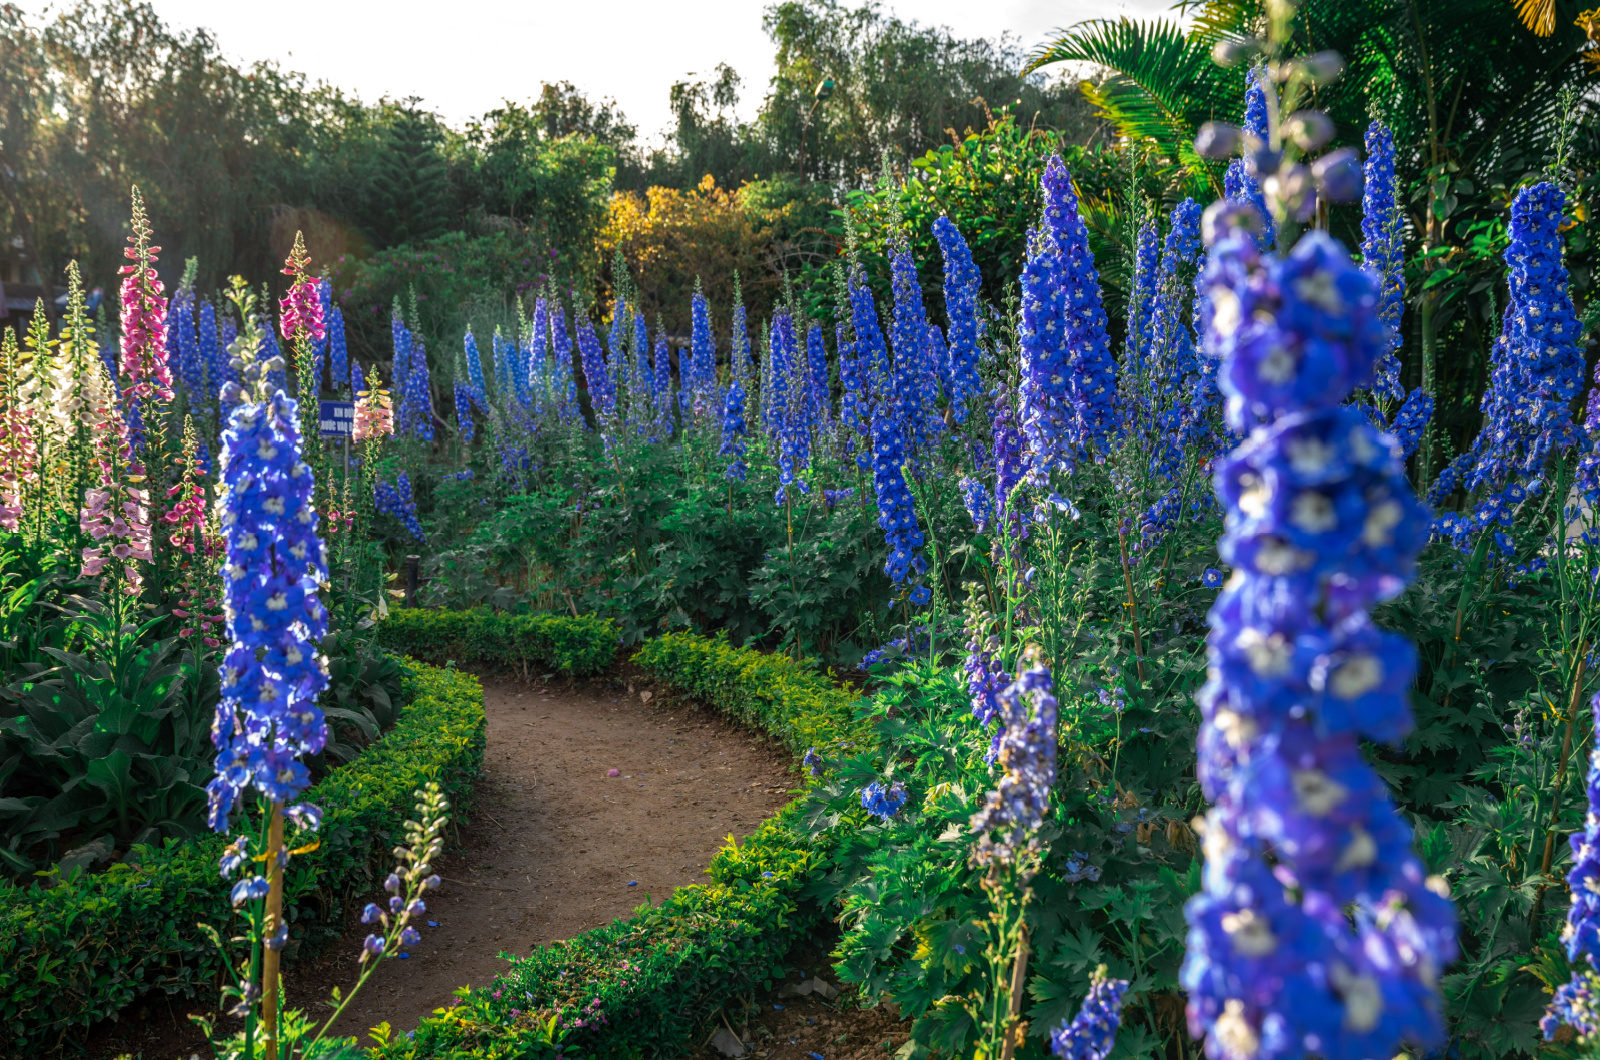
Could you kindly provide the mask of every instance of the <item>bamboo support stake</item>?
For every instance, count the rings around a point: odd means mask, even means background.
[[[283,867],[279,862],[284,843],[283,802],[276,802],[271,805],[267,857],[267,864],[269,888],[264,928],[265,938],[270,942],[274,937],[281,920],[284,888]],[[262,968],[264,1041],[266,1060],[278,1060],[279,967],[281,950],[264,943]]]

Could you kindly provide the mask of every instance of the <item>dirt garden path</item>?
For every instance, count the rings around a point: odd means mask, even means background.
[[[526,954],[539,944],[566,938],[630,913],[648,895],[657,902],[677,887],[702,881],[705,867],[730,833],[742,838],[789,798],[796,781],[787,755],[703,707],[630,693],[623,685],[598,682],[575,690],[492,680],[485,682],[488,733],[485,770],[464,848],[440,861],[445,888],[429,897],[422,942],[408,959],[385,961],[335,1030],[365,1038],[368,1029],[386,1021],[398,1031],[410,1030],[432,1010],[451,1004],[456,987],[489,983],[507,964],[497,953]],[[149,1060],[206,1051],[183,1016],[200,1005],[154,997],[133,1006],[120,1023],[98,1027],[88,1042],[92,1058],[141,1053]],[[360,941],[367,929],[352,921],[344,939],[322,956],[289,967],[285,986],[292,1006],[317,1010],[334,984],[346,989],[355,978]]]

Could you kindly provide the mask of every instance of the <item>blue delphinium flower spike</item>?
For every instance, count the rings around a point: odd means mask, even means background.
[[[1112,1051],[1120,1024],[1123,997],[1130,985],[1129,981],[1108,979],[1106,966],[1101,965],[1091,975],[1090,988],[1076,1016],[1049,1033],[1051,1053],[1063,1060],[1106,1060]]]

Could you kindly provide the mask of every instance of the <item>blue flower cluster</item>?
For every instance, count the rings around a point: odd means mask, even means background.
[[[1128,346],[1130,353],[1129,362],[1136,377],[1144,378],[1150,369],[1155,350],[1156,331],[1155,327],[1156,305],[1160,290],[1158,269],[1160,248],[1160,235],[1154,222],[1146,221],[1138,230],[1135,246],[1133,289],[1128,306]]]
[[[330,372],[333,389],[342,387],[348,375],[348,354],[345,324],[341,309],[337,305],[331,307],[326,317],[327,324],[326,328],[330,357]]]
[[[1364,167],[1363,215],[1361,224],[1363,268],[1374,280],[1379,292],[1378,314],[1389,330],[1388,341],[1374,368],[1372,391],[1379,397],[1399,402],[1406,396],[1400,381],[1400,366],[1397,354],[1402,342],[1401,327],[1404,309],[1405,283],[1404,275],[1403,216],[1398,205],[1393,132],[1378,121],[1372,121],[1365,134],[1366,160]]]
[[[285,359],[278,341],[275,328],[267,324],[260,329],[261,336],[257,351],[257,363],[267,367],[266,378],[269,390],[273,392],[288,390],[288,380]],[[131,408],[130,413],[138,412],[138,408]]]
[[[394,486],[382,481],[376,482],[374,500],[377,511],[396,518],[418,542],[426,543],[426,536],[418,517],[418,511],[409,477],[405,471],[400,471]]]
[[[958,484],[962,494],[964,504],[973,522],[976,531],[981,534],[988,533],[994,518],[994,504],[987,487],[982,481],[970,476],[965,476],[960,479]]]
[[[202,362],[203,376],[202,391],[195,397],[206,407],[214,407],[222,384],[232,378],[228,373],[227,365],[228,357],[217,326],[215,308],[208,301],[200,303],[197,329],[198,344]]]
[[[592,325],[586,319],[577,326],[577,345],[585,383],[598,425],[608,450],[614,433],[617,410],[617,392],[601,350],[599,340]]]
[[[855,495],[854,487],[845,489],[829,490],[823,490],[824,503],[827,510],[832,511],[838,504],[851,498]]]
[[[1201,247],[1200,235],[1201,207],[1192,199],[1186,199],[1173,209],[1162,250],[1151,316],[1153,370],[1151,384],[1153,392],[1164,404],[1180,406],[1182,412],[1192,408],[1192,394],[1200,374],[1199,358],[1190,323],[1184,319],[1188,293],[1193,290],[1190,273],[1195,266]]]
[[[812,323],[807,332],[806,357],[807,374],[809,385],[807,415],[808,421],[813,428],[820,428],[828,422],[831,409],[829,370],[823,330],[819,324]]]
[[[671,371],[670,350],[664,330],[657,336],[651,368],[652,401],[655,411],[652,440],[658,442],[666,441],[671,436],[673,424],[672,412]]]
[[[1564,194],[1555,184],[1541,183],[1520,191],[1513,203],[1507,250],[1509,298],[1500,334],[1491,353],[1489,386],[1482,399],[1484,425],[1469,451],[1457,458],[1433,489],[1436,498],[1458,483],[1470,492],[1482,490],[1490,493],[1470,516],[1441,518],[1435,529],[1464,548],[1472,548],[1472,535],[1488,529],[1506,503],[1506,491],[1514,487],[1535,494],[1542,490],[1545,465],[1557,453],[1571,448],[1579,437],[1569,409],[1583,382],[1583,330],[1570,296],[1559,231],[1563,220]]]
[[[313,393],[320,393],[324,383],[324,375],[330,338],[328,327],[332,311],[332,285],[328,279],[322,278],[317,283],[315,290],[324,327],[324,335],[319,339],[312,340],[313,361]]]
[[[565,309],[557,299],[549,308],[551,384],[559,422],[571,426],[583,426],[583,419],[579,403],[576,377],[573,371],[572,340],[567,329]]]
[[[1029,443],[1031,474],[1040,485],[1053,466],[1063,465],[1070,471],[1078,458],[1090,454],[1103,459],[1106,444],[1119,426],[1115,359],[1111,355],[1097,272],[1071,178],[1059,156],[1052,156],[1041,179],[1045,223],[1036,231],[1023,277],[1022,369],[1020,414],[1023,432]]]
[[[431,382],[426,352],[422,340],[418,337],[412,337],[412,353],[399,419],[413,436],[424,441],[432,441],[434,437]]]
[[[998,636],[992,631],[993,619],[990,615],[980,614],[969,619],[966,629],[968,635],[967,656],[963,666],[973,715],[985,728],[1000,715],[1003,708],[1001,695],[1010,683],[1000,657],[1001,644]],[[1001,733],[997,731],[986,759],[991,765],[999,754]]]
[[[1456,955],[1456,924],[1445,881],[1427,876],[1385,783],[1363,758],[1362,740],[1397,744],[1412,727],[1407,697],[1417,664],[1411,642],[1374,626],[1368,609],[1403,590],[1426,537],[1427,512],[1411,494],[1397,447],[1343,399],[1366,380],[1386,340],[1374,283],[1330,237],[1313,230],[1284,261],[1262,255],[1249,234],[1233,228],[1213,247],[1207,271],[1212,307],[1207,343],[1223,359],[1219,373],[1235,430],[1257,429],[1217,466],[1214,483],[1227,517],[1219,554],[1235,571],[1210,610],[1209,677],[1199,696],[1198,779],[1214,806],[1204,821],[1205,867],[1202,890],[1185,907],[1191,932],[1180,979],[1187,991],[1190,1033],[1209,1036],[1208,1054],[1221,1060],[1271,1060],[1315,1053],[1329,1060],[1358,1060],[1390,1054],[1402,1039],[1426,1047],[1442,1035],[1437,976]]]
[[[398,299],[391,320],[392,355],[391,372],[391,387],[398,400],[403,402],[411,357],[412,335],[406,327],[399,312]],[[402,432],[405,428],[402,408],[396,408],[397,417],[396,430]]]
[[[861,805],[870,813],[879,818],[881,822],[887,823],[900,811],[909,797],[903,782],[895,781],[886,789],[881,782],[874,781],[866,786],[861,793]]]
[[[721,418],[721,443],[719,455],[730,460],[724,475],[729,480],[744,481],[748,470],[745,461],[747,427],[745,417],[745,390],[742,381],[734,379],[725,393]]]
[[[469,386],[459,379],[454,382],[454,401],[458,431],[463,442],[471,444],[475,436],[475,426],[472,414],[473,397]]]
[[[994,756],[1003,771],[995,790],[988,793],[980,810],[971,819],[970,830],[981,837],[971,856],[974,864],[1012,864],[1025,852],[1038,853],[1041,848],[1036,834],[1042,822],[1056,777],[1057,741],[1056,731],[1058,704],[1052,692],[1053,682],[1049,668],[1036,661],[998,694],[1002,724]]]
[[[1019,507],[1012,504],[1012,493],[1022,483],[1026,468],[1023,437],[1019,430],[1009,397],[1002,387],[994,391],[992,411],[992,433],[996,476],[994,498],[994,510],[997,516],[1007,518],[1011,538],[1017,542],[1027,537],[1027,523]]]
[[[211,737],[217,753],[215,778],[208,784],[208,822],[215,831],[226,830],[230,812],[244,788],[255,787],[270,803],[289,801],[309,784],[309,773],[299,757],[319,753],[328,739],[326,723],[315,702],[328,684],[326,663],[315,647],[327,630],[327,615],[316,590],[327,578],[325,548],[318,536],[312,472],[302,458],[297,404],[279,391],[264,405],[244,404],[234,409],[222,434],[221,477],[227,488],[217,503],[227,553],[222,571],[224,616],[230,644],[221,667],[221,693]]]
[[[893,297],[891,337],[894,356],[892,400],[897,402],[908,455],[919,454],[930,445],[944,425],[937,412],[938,372],[928,345],[929,326],[915,264],[909,242],[898,237],[891,244],[891,286]]]
[[[1234,159],[1228,166],[1224,181],[1224,195],[1227,200],[1253,207],[1262,228],[1256,238],[1258,248],[1264,251],[1274,248],[1277,242],[1275,223],[1259,183],[1244,159]],[[1266,70],[1256,65],[1246,72],[1245,110],[1242,124],[1247,152],[1269,149],[1269,122],[1266,92],[1268,88]]]
[[[1414,389],[1395,416],[1391,429],[1392,434],[1400,445],[1404,458],[1409,458],[1419,445],[1434,411],[1434,397],[1419,386]]]
[[[1129,981],[1108,979],[1106,966],[1101,965],[1091,975],[1090,988],[1076,1016],[1049,1033],[1051,1053],[1063,1060],[1107,1060],[1114,1046],[1120,1023],[1123,998],[1130,985]]]
[[[806,366],[799,348],[793,318],[786,312],[779,312],[772,321],[770,339],[769,430],[777,443],[780,484],[775,496],[775,503],[783,504],[791,487],[796,485],[803,494],[810,488],[800,476],[810,465],[810,425],[808,417],[811,405],[811,395]]]
[[[732,346],[730,356],[731,377],[745,384],[747,390],[754,378],[754,370],[748,333],[747,312],[741,299],[737,297],[737,277],[736,280],[736,300],[732,320]]]
[[[194,316],[195,297],[192,288],[181,288],[172,298],[166,320],[167,328],[166,342],[169,353],[176,359],[177,374],[186,393],[188,406],[191,411],[198,412],[205,404],[204,367]]]
[[[866,391],[855,346],[850,340],[848,324],[841,322],[836,325],[836,345],[841,391],[840,421],[846,429],[844,437],[844,450],[847,455],[856,452],[857,435],[866,438],[870,432],[870,401]],[[857,467],[864,471],[871,465],[865,451],[856,456]]]
[[[978,307],[981,277],[968,245],[956,225],[945,216],[940,216],[931,226],[944,258],[943,288],[948,324],[948,370],[946,374],[946,387],[952,415],[956,423],[964,423],[968,413],[968,403],[983,390],[978,372],[979,351],[978,344],[983,329]]]
[[[1564,1023],[1586,1037],[1600,1032],[1600,979],[1595,974],[1600,968],[1600,740],[1591,752],[1587,781],[1588,809],[1584,831],[1569,837],[1573,865],[1566,878],[1572,898],[1563,935],[1568,960],[1574,965],[1573,975],[1556,993],[1541,1024],[1546,1040],[1551,1040],[1557,1027]],[[1595,695],[1590,704],[1596,732],[1600,737],[1600,695]]]
[[[353,395],[358,396],[366,390],[364,374],[359,361],[351,361],[350,366],[350,383]]]

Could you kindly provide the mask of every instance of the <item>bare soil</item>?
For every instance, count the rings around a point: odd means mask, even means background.
[[[406,960],[386,960],[334,1029],[340,1034],[361,1036],[380,1023],[408,1031],[433,1010],[450,1005],[457,987],[489,983],[514,956],[627,915],[649,895],[657,901],[677,887],[699,882],[712,857],[730,835],[745,836],[788,799],[796,782],[786,755],[707,709],[614,681],[567,690],[490,678],[484,682],[488,729],[485,772],[463,848],[440,861],[445,887],[429,897],[422,942]],[[91,1058],[130,1053],[151,1058],[186,1057],[205,1045],[182,1016],[204,1009],[194,1001],[156,997],[136,1006],[119,1022],[96,1026],[85,1044]],[[342,940],[325,953],[287,966],[285,988],[292,1006],[318,1010],[332,985],[349,986],[357,972],[356,956],[367,929],[352,920]]]

